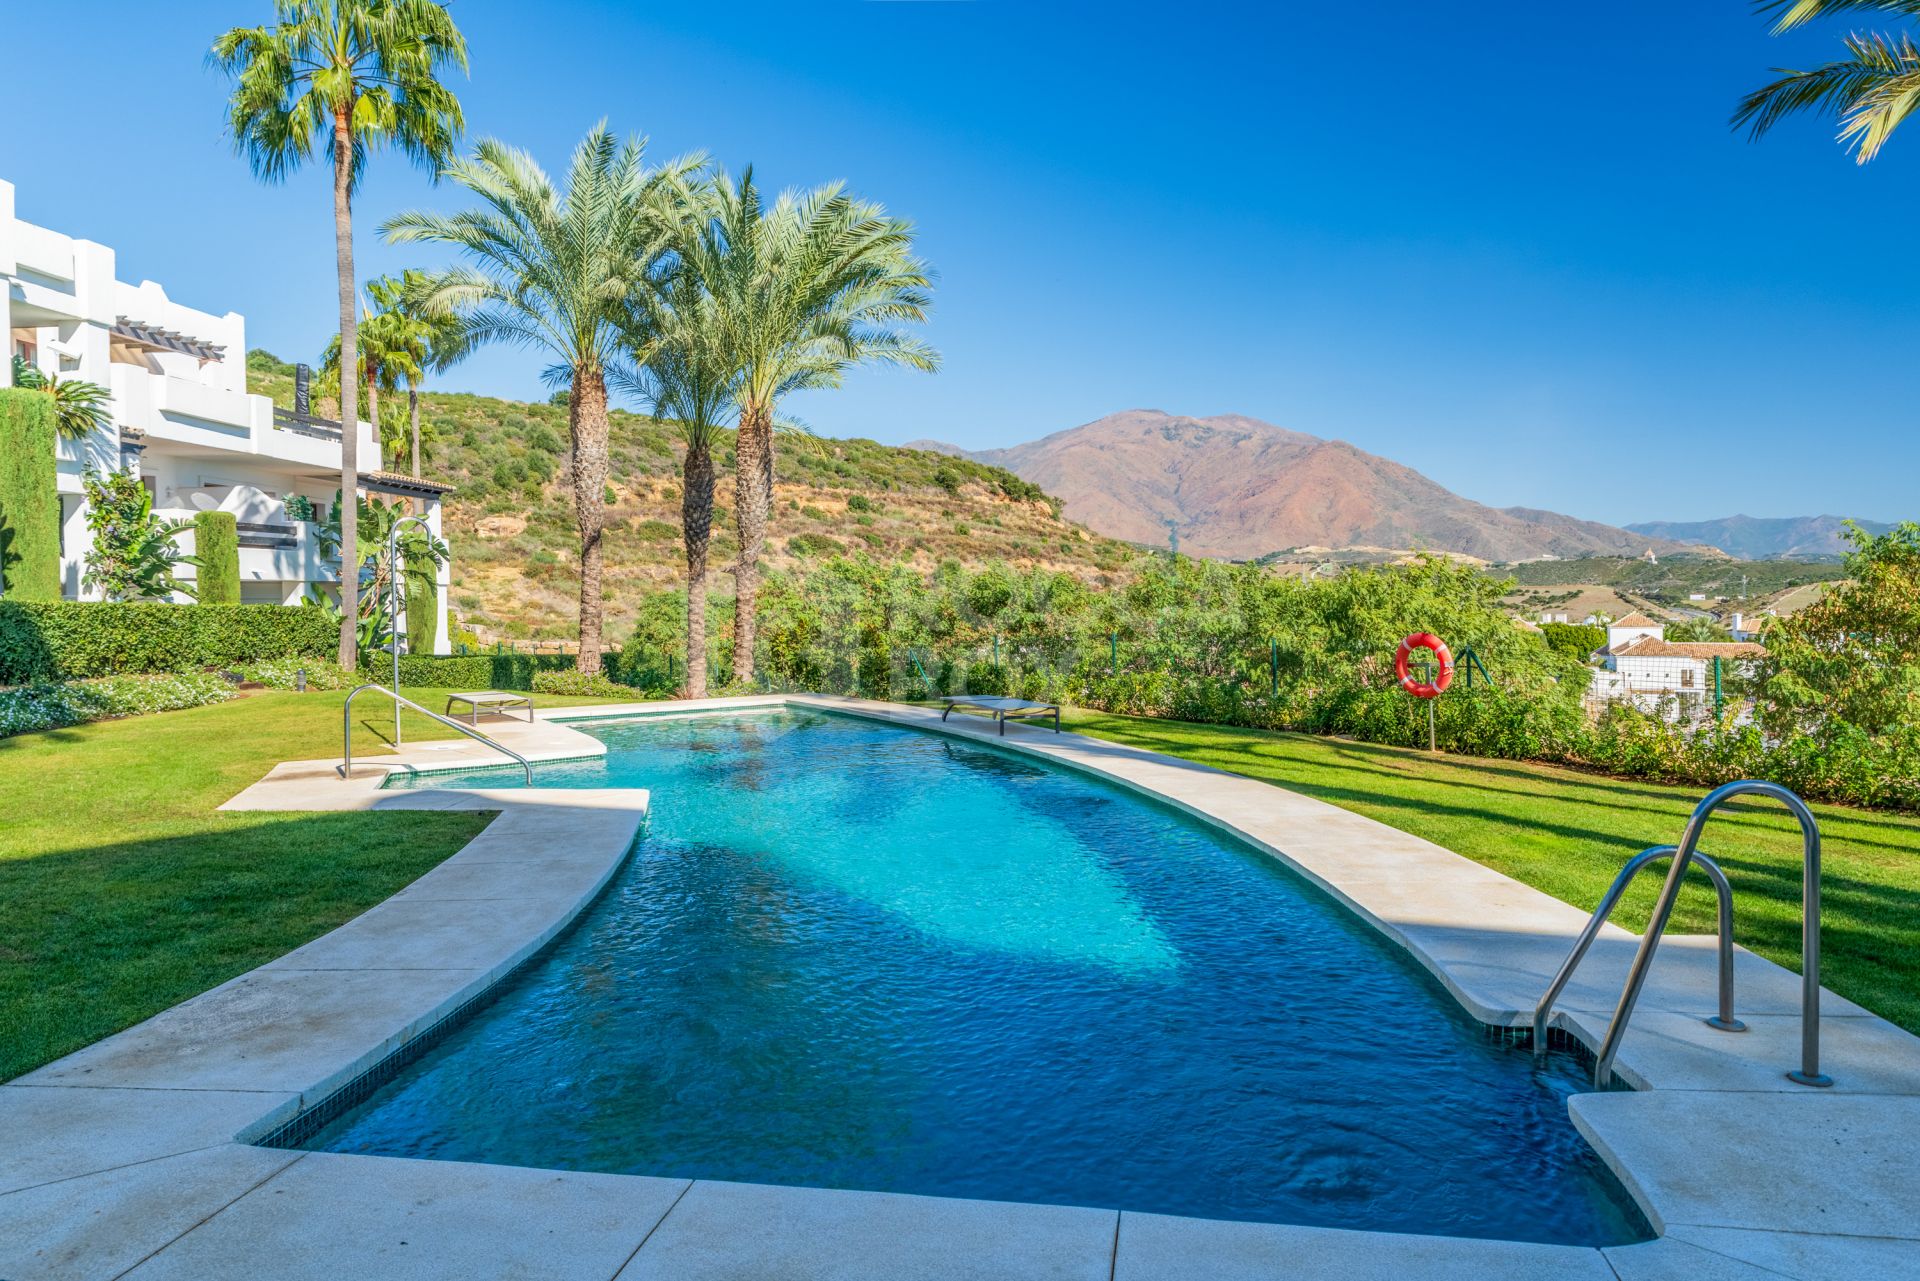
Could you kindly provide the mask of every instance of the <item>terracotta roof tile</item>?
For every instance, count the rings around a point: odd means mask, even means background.
[[[1703,659],[1722,658],[1755,658],[1764,656],[1767,652],[1764,646],[1751,642],[1670,642],[1652,637],[1643,637],[1609,652],[1615,657],[1681,658]]]

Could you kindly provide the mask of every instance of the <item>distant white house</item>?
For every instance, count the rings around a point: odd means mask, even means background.
[[[1767,652],[1763,646],[1750,642],[1673,642],[1665,640],[1665,625],[1640,613],[1632,613],[1608,626],[1608,645],[1594,656],[1604,665],[1593,672],[1588,698],[1603,701],[1631,701],[1650,709],[1665,700],[1698,700],[1693,706],[1704,710],[1707,699],[1716,693],[1716,663],[1722,684],[1737,669],[1744,669]]]
[[[72,600],[94,595],[83,587],[84,558],[89,547],[82,476],[88,468],[129,471],[147,487],[162,518],[184,519],[206,509],[231,512],[237,521],[242,602],[297,604],[311,585],[337,591],[338,569],[323,556],[314,524],[294,517],[308,502],[324,513],[338,489],[343,437],[340,423],[278,410],[268,398],[247,392],[245,321],[239,313],[211,314],[175,303],[157,282],[128,283],[117,278],[115,250],[17,219],[13,185],[0,180],[0,368],[0,387],[11,383],[11,356],[47,375],[93,381],[111,392],[112,424],[81,439],[58,441],[56,486],[62,503],[61,569],[64,594]],[[357,423],[363,491],[412,498],[438,536],[444,484],[381,471],[372,427]],[[448,569],[441,568],[436,652],[447,652]],[[191,532],[178,539],[183,551],[192,551]]]
[[[1606,625],[1607,637],[1606,651],[1612,651],[1630,644],[1636,640],[1648,637],[1664,637],[1664,625],[1642,613],[1632,612]]]

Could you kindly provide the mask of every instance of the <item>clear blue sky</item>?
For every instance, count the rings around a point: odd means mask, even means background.
[[[1775,65],[1805,65],[1837,51],[1835,30],[1772,40],[1740,0],[1369,5],[1161,3],[644,3],[639,0],[458,0],[474,66],[462,91],[471,130],[528,146],[553,169],[595,119],[649,134],[659,156],[700,149],[782,186],[838,178],[915,220],[940,281],[930,337],[946,358],[938,376],[867,371],[792,408],[823,434],[1007,445],[1130,407],[1252,415],[1390,456],[1479,501],[1547,507],[1603,521],[1826,512],[1886,519],[1915,516],[1920,444],[1910,369],[1920,318],[1915,264],[1896,236],[1920,194],[1920,124],[1863,170],[1840,151],[1825,121],[1794,121],[1757,146],[1727,131],[1731,104]],[[66,11],[89,38],[12,59],[0,84],[0,176],[17,183],[20,216],[116,246],[125,276],[158,278],[183,303],[247,314],[252,344],[311,361],[325,342],[332,309],[328,179],[318,166],[279,188],[257,185],[221,136],[224,84],[200,59],[219,29],[269,17],[266,0],[79,3]],[[377,157],[357,209],[363,277],[424,261],[378,242],[374,226],[399,208],[459,201],[392,155]],[[536,396],[536,358],[499,349],[448,377],[462,389]]]

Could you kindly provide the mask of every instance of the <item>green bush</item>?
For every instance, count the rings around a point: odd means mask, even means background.
[[[220,676],[204,673],[122,676],[66,683],[38,682],[0,691],[0,737],[64,727],[116,717],[195,707],[234,698],[233,686]]]
[[[337,627],[320,608],[267,605],[180,605],[158,602],[27,602],[0,600],[0,684],[187,670],[213,665],[235,667],[272,658],[329,655],[336,651]]]
[[[804,533],[790,538],[787,545],[789,553],[797,557],[836,554],[843,550],[843,545],[837,540],[827,535],[815,533]]]
[[[53,397],[40,392],[6,387],[0,390],[0,595],[12,601],[57,601],[62,597],[59,566],[61,506],[56,488],[55,413]]]
[[[437,568],[430,559],[408,562],[404,569],[405,612],[408,651],[417,654],[432,654],[437,636],[439,609],[438,587],[436,580]]]
[[[194,562],[197,567],[195,598],[199,605],[238,605],[240,601],[239,549],[236,517],[228,511],[202,511],[194,517],[195,547]]]
[[[532,681],[532,692],[576,696],[600,696],[630,702],[636,695],[637,690],[608,678],[604,673],[587,674],[574,670],[546,670],[535,672]]]
[[[1607,630],[1597,625],[1578,624],[1544,623],[1539,627],[1549,648],[1585,661],[1590,654],[1607,644]]]

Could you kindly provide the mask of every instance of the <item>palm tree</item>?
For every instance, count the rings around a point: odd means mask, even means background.
[[[77,378],[64,378],[44,373],[16,354],[12,358],[12,385],[23,390],[39,390],[53,397],[56,432],[65,439],[78,440],[92,433],[112,426],[111,391],[102,385]]]
[[[423,212],[402,213],[382,226],[393,243],[438,243],[459,249],[469,262],[433,276],[420,294],[428,312],[454,312],[460,319],[461,351],[498,340],[543,350],[554,360],[546,374],[550,383],[567,387],[575,507],[581,546],[578,668],[590,674],[601,669],[604,496],[609,467],[608,375],[621,369],[623,324],[660,260],[673,195],[699,161],[680,160],[656,170],[645,167],[643,140],[618,141],[602,122],[583,139],[572,156],[564,195],[529,154],[492,139],[479,143],[472,158],[451,163],[445,173],[480,198],[480,207],[452,216]]]
[[[736,516],[740,547],[735,567],[734,678],[743,681],[753,677],[758,571],[772,504],[775,416],[780,398],[795,390],[837,386],[846,369],[864,362],[894,363],[931,372],[939,366],[937,352],[894,326],[925,320],[931,285],[926,266],[911,254],[913,224],[887,215],[880,206],[851,198],[835,183],[802,195],[785,193],[765,208],[748,169],[737,184],[723,173],[715,179],[706,214],[676,235],[675,251],[713,299],[713,324],[737,371]]]
[[[376,444],[386,453],[397,453],[401,443],[398,432],[390,433],[382,422],[379,410],[379,392],[396,393],[403,381],[416,386],[428,356],[425,338],[406,316],[393,310],[378,311],[364,310],[357,324],[360,381],[366,386],[368,401],[367,419],[374,427]],[[340,341],[336,335],[322,354],[321,375],[337,380],[340,372]],[[380,282],[369,284],[369,293],[373,295]]]
[[[359,369],[350,202],[371,147],[388,143],[435,171],[451,156],[464,125],[460,104],[438,77],[447,67],[467,68],[466,43],[443,5],[432,0],[276,0],[274,25],[229,30],[213,42],[210,59],[236,82],[229,103],[229,128],[237,148],[263,181],[281,182],[323,145],[332,164],[339,334],[344,368]],[[342,492],[358,493],[356,379],[342,378]],[[358,582],[343,573],[338,662],[355,666]],[[356,503],[347,502],[343,516],[346,544],[355,544]]]
[[[1840,122],[1838,140],[1850,147],[1860,165],[1872,160],[1899,126],[1920,103],[1920,47],[1910,32],[1894,36],[1871,32],[1846,34],[1841,41],[1850,56],[1806,70],[1775,69],[1782,77],[1745,95],[1731,120],[1733,128],[1748,127],[1751,138],[1758,139],[1786,116],[1807,112],[1831,115]],[[1890,12],[1911,19],[1920,18],[1920,0],[1756,0],[1757,11],[1780,14],[1772,33],[1778,35],[1827,16],[1864,11]]]
[[[683,443],[681,512],[687,576],[685,697],[698,698],[707,696],[707,624],[708,562],[716,481],[712,448],[735,401],[739,370],[724,342],[724,333],[712,296],[690,272],[677,269],[639,297],[626,331],[633,366],[640,371],[639,392],[650,404],[655,422],[669,423]]]
[[[426,305],[430,279],[425,272],[407,269],[398,280],[386,276],[369,284],[368,293],[382,309],[382,314],[393,318],[396,343],[406,349],[411,359],[400,371],[407,385],[411,473],[417,479],[421,474],[422,440],[419,391],[427,372],[447,369],[465,354],[462,327],[458,314],[445,308],[436,309]]]

